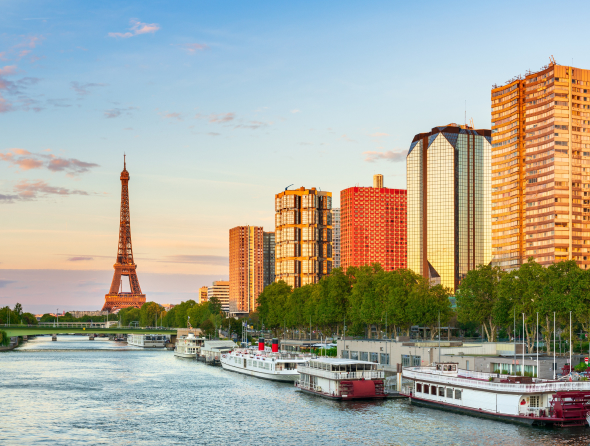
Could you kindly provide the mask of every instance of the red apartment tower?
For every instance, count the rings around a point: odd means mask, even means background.
[[[373,263],[378,263],[387,271],[407,267],[407,191],[403,189],[392,189],[383,187],[383,175],[374,175],[373,187],[352,187],[341,191],[341,267],[345,272],[349,266],[369,265]]]

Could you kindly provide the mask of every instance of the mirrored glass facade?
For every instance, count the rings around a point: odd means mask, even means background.
[[[433,284],[439,283],[454,290],[468,271],[480,264],[488,264],[491,260],[491,130],[475,130],[469,127],[451,124],[433,129],[428,133],[419,134],[414,138],[407,157],[408,213],[408,267],[430,279]]]

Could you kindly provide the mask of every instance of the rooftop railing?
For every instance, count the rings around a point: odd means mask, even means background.
[[[384,379],[384,371],[371,371],[371,370],[352,372],[334,372],[321,369],[314,368],[306,366],[298,366],[298,372],[330,379],[335,380],[358,379],[364,378],[365,379]]]

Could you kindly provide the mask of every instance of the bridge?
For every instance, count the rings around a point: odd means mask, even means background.
[[[92,333],[106,333],[115,334],[119,333],[126,334],[130,333],[171,334],[176,334],[178,330],[174,328],[120,327],[105,328],[97,326],[89,327],[82,326],[76,327],[69,326],[70,323],[60,323],[56,326],[38,325],[18,325],[14,324],[8,325],[0,325],[0,329],[6,332],[9,337],[18,336],[45,335],[57,334]]]

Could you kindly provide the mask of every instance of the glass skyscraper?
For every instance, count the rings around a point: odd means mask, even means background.
[[[455,290],[467,272],[481,264],[489,264],[491,260],[491,130],[475,130],[467,126],[450,124],[433,128],[431,132],[418,134],[414,137],[407,156],[408,247],[408,268],[430,279],[433,284],[438,283]]]

